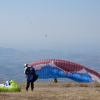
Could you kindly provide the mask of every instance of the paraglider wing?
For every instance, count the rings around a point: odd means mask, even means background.
[[[21,89],[14,80],[8,80],[10,81],[6,81],[4,84],[0,84],[0,91],[5,92],[20,92],[21,90]]]
[[[100,82],[100,75],[96,72],[82,65],[77,64],[73,62],[63,60],[55,59],[44,59],[46,60],[41,60],[35,61],[29,64],[30,66],[34,67],[35,71],[36,69],[36,74],[39,76],[37,77],[43,79],[54,78],[69,78],[75,81],[80,82],[91,82],[96,81]]]

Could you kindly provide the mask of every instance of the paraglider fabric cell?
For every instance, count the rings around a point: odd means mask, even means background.
[[[6,81],[4,84],[0,84],[0,92],[20,92],[21,90],[21,88],[17,85],[15,81],[11,80],[8,80],[10,81]]]
[[[96,72],[82,65],[77,64],[73,62],[63,60],[55,59],[44,59],[46,60],[41,60],[35,61],[29,64],[29,66],[35,67],[34,68],[36,71],[37,76],[38,74],[38,78],[43,79],[54,78],[52,79],[57,78],[68,78],[73,80],[77,82],[91,82],[95,81],[100,82],[100,74],[99,74]]]

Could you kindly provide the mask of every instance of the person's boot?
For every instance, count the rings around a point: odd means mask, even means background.
[[[32,92],[34,88],[31,88],[31,90]]]
[[[28,91],[28,88],[26,88],[26,91]]]

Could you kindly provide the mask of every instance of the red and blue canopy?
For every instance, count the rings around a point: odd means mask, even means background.
[[[99,74],[96,72],[82,65],[74,63],[75,62],[65,61],[67,60],[52,59],[43,59],[45,60],[41,60],[35,61],[29,64],[29,66],[35,67],[33,68],[36,70],[36,74],[40,77],[39,78],[43,79],[54,78],[69,78],[75,81],[80,82],[91,82],[96,81],[100,82],[100,74]]]

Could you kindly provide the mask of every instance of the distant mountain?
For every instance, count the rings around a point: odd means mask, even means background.
[[[23,66],[25,63],[29,63],[37,60],[44,59],[51,59],[49,58],[58,59],[67,60],[73,62],[83,65],[92,69],[98,72],[99,74],[100,72],[100,57],[99,55],[95,55],[81,54],[77,54],[67,53],[52,51],[45,50],[33,51],[23,51],[17,50],[13,48],[6,48],[0,47],[0,81],[4,81],[10,79],[14,79],[16,81],[25,81],[25,76],[23,72]]]

